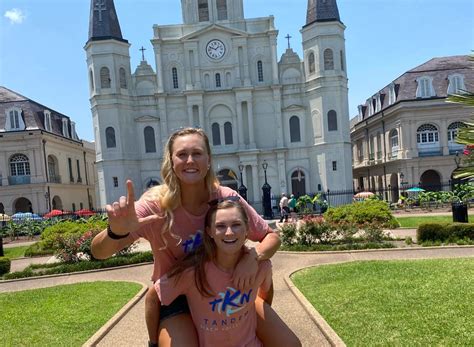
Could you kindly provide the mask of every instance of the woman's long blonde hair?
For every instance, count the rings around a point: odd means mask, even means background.
[[[168,273],[168,277],[171,278],[176,276],[176,281],[178,281],[183,272],[190,268],[194,268],[194,279],[196,287],[202,296],[209,297],[214,295],[207,279],[205,268],[206,263],[213,261],[215,262],[217,257],[217,247],[215,242],[208,232],[215,221],[217,210],[233,208],[236,208],[247,231],[249,227],[248,217],[244,208],[238,201],[225,200],[225,199],[209,207],[205,220],[205,230],[203,234],[203,242],[196,250],[188,254],[180,261],[174,265]]]
[[[161,237],[165,246],[161,249],[167,248],[167,243],[165,236],[168,231],[172,237],[176,239],[178,244],[182,241],[181,237],[171,232],[174,221],[174,217],[173,210],[181,205],[181,189],[179,180],[173,169],[172,155],[174,141],[180,136],[193,135],[198,135],[203,139],[209,159],[209,166],[208,171],[205,177],[205,184],[207,189],[210,194],[218,188],[219,184],[212,167],[212,160],[209,140],[205,132],[199,128],[184,128],[175,132],[170,136],[164,149],[163,160],[161,167],[161,175],[163,182],[161,185],[150,188],[142,197],[148,202],[154,202],[158,201],[162,212],[161,216],[165,221],[161,230]]]

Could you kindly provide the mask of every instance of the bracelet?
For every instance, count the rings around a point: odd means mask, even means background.
[[[107,233],[108,237],[115,240],[119,240],[125,238],[129,236],[129,233],[122,235],[115,234],[111,229],[110,226],[111,225],[107,225]]]

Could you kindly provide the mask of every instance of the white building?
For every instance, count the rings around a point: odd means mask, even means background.
[[[47,106],[40,104],[0,85],[0,213],[12,214],[18,212],[28,212],[43,213],[55,209],[73,211],[85,208],[90,209],[96,207],[96,177],[94,165],[95,154],[94,145],[78,138],[75,129],[75,123],[68,117]]]
[[[113,0],[91,0],[89,38],[85,46],[90,84],[90,100],[95,132],[100,205],[116,200],[125,193],[125,180],[130,177],[135,183],[137,195],[150,185],[159,183],[163,144],[173,130],[183,126],[199,126],[209,134],[214,156],[214,167],[224,185],[239,186],[239,165],[243,165],[243,183],[248,189],[248,198],[256,208],[260,208],[264,173],[261,163],[268,162],[267,176],[273,194],[289,193],[302,194],[328,190],[352,188],[351,148],[349,131],[348,98],[344,35],[345,25],[341,22],[336,0],[308,0],[307,20],[301,30],[304,60],[290,48],[277,60],[277,31],[272,17],[244,19],[243,0],[181,0],[184,24],[162,26],[154,25],[151,41],[154,51],[154,67],[150,66],[144,58],[133,73],[130,65],[129,44],[122,36]]]
[[[464,122],[470,122],[472,109],[459,104],[446,102],[447,95],[459,93],[463,90],[474,91],[474,74],[473,63],[466,55],[434,58],[408,71],[368,98],[365,104],[359,106],[359,114],[351,122],[351,138],[353,146],[353,162],[354,188],[358,190],[387,191],[387,198],[397,202],[399,190],[406,186],[419,185],[428,190],[450,189],[453,172],[456,168],[456,153],[462,154],[463,146],[455,142],[458,128],[464,126]]]

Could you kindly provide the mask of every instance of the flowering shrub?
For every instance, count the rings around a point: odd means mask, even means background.
[[[324,219],[322,216],[306,216],[302,218],[302,223],[298,231],[297,238],[299,244],[304,245],[311,245],[317,243],[327,243],[334,239],[335,234],[329,224]]]

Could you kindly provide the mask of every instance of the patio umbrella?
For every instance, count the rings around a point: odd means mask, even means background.
[[[405,191],[407,192],[424,192],[425,190],[421,188],[417,187],[412,187],[414,188],[410,188]]]
[[[43,220],[43,218],[36,214],[34,214],[30,212],[22,213],[24,212],[18,212],[11,216],[11,219],[14,221],[19,222],[17,221],[32,220],[39,221]]]
[[[354,195],[354,198],[358,199],[362,199],[370,197],[374,195],[374,193],[367,191],[363,191],[365,192],[360,192]]]
[[[11,217],[6,214],[0,214],[0,222],[6,222],[11,220]]]
[[[88,209],[82,209],[73,213],[75,214],[82,217],[95,215],[95,212],[92,211]]]
[[[60,210],[54,209],[53,210],[49,212],[44,215],[43,214],[43,218],[50,218],[60,216],[64,214],[64,212]]]

